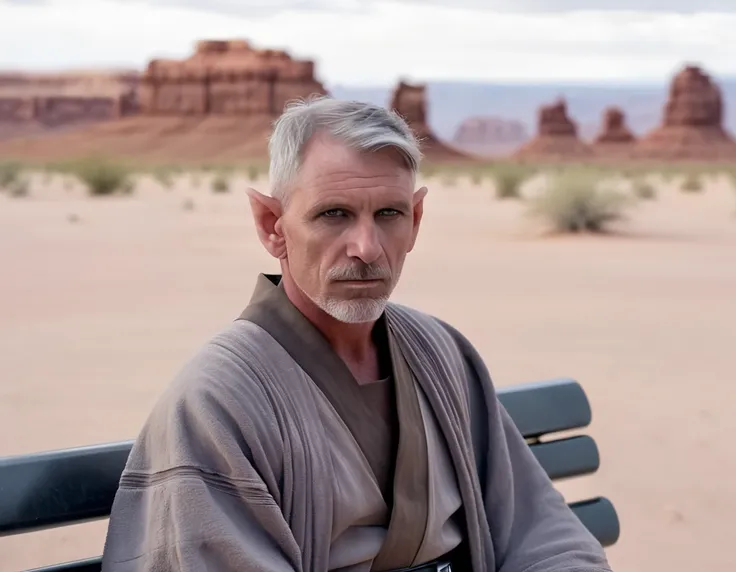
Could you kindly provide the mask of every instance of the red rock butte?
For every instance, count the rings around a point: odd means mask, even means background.
[[[612,106],[605,109],[603,113],[601,127],[593,142],[593,148],[598,158],[609,159],[623,159],[632,158],[636,150],[636,137],[627,125],[625,114],[620,108]]]
[[[724,105],[720,87],[699,66],[687,65],[675,76],[670,85],[668,99],[665,105],[661,124],[642,138],[638,145],[637,154],[643,157],[676,160],[699,160],[732,159],[736,157],[736,144],[723,125]]]
[[[255,49],[245,40],[225,41],[206,40],[198,42],[194,55],[184,60],[166,60],[158,59],[151,61],[142,77],[139,94],[141,113],[148,115],[259,115],[278,116],[289,101],[311,95],[327,94],[324,86],[314,77],[314,63],[309,60],[294,60],[285,50]]]
[[[427,118],[427,108],[426,85],[422,84],[410,84],[404,81],[399,81],[392,93],[389,107],[403,117],[419,140],[424,157],[429,161],[463,161],[470,160],[469,156],[441,141],[433,132],[429,126]]]
[[[17,138],[2,142],[0,153],[13,157],[51,160],[95,154],[147,161],[201,162],[262,160],[267,157],[267,139],[271,131],[273,121],[282,111],[288,101],[326,92],[321,83],[315,79],[313,61],[293,59],[286,51],[254,48],[245,40],[216,41],[206,40],[197,43],[194,55],[182,60],[153,59],[138,81],[136,113],[67,132],[39,137]]]
[[[623,111],[617,107],[609,107],[604,111],[601,129],[594,141],[598,144],[624,144],[633,142],[636,138],[626,124],[625,115]]]
[[[115,119],[136,113],[136,92],[139,76],[137,72],[98,72],[77,72],[51,74],[45,73],[0,73],[0,139],[22,134],[45,132],[86,123]]]
[[[589,146],[582,142],[578,136],[577,124],[569,117],[565,100],[561,98],[552,104],[539,107],[537,119],[537,134],[532,140],[525,144],[514,154],[514,158],[537,160],[558,160],[582,158],[590,156],[592,152]]]

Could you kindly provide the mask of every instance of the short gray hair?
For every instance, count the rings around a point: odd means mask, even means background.
[[[391,147],[398,152],[408,168],[416,175],[421,159],[419,144],[414,134],[402,117],[393,111],[378,105],[355,101],[335,99],[327,96],[315,96],[290,103],[275,123],[269,143],[271,195],[283,201],[286,197],[301,165],[303,149],[313,135],[318,132],[323,132],[362,152],[369,152]]]

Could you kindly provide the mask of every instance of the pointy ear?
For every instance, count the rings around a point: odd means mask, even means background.
[[[412,239],[409,248],[407,252],[411,252],[413,249],[417,239],[420,225],[423,215],[423,202],[428,191],[427,187],[422,187],[414,193],[412,202],[413,214],[413,220]]]
[[[286,257],[286,249],[284,237],[281,231],[280,219],[282,215],[282,206],[278,199],[263,194],[250,187],[247,191],[257,233],[261,242],[269,253],[275,258],[280,259]]]

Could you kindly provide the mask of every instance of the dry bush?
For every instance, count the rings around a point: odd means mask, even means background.
[[[22,166],[20,163],[12,161],[0,161],[0,190],[8,188],[19,179],[22,171]]]
[[[261,173],[261,169],[259,165],[254,165],[247,166],[247,174],[249,181],[253,182],[257,181],[260,177]]]
[[[681,187],[682,191],[693,193],[700,192],[704,189],[703,184],[701,177],[698,173],[689,173],[685,175]]]
[[[529,172],[526,168],[519,166],[506,165],[493,168],[491,174],[494,182],[495,196],[500,199],[515,198],[520,198],[522,186],[529,176]]]
[[[437,165],[425,163],[420,166],[420,172],[421,176],[428,179],[436,176],[439,172]]]
[[[71,171],[86,187],[91,196],[108,196],[118,193],[129,194],[133,192],[134,188],[129,168],[123,164],[96,157],[90,157],[77,162],[69,166]]]
[[[27,177],[18,177],[11,183],[6,187],[8,191],[10,196],[14,198],[21,198],[26,197],[30,195],[30,185],[29,181]]]
[[[532,214],[547,221],[555,231],[568,233],[591,232],[604,232],[609,224],[623,218],[623,212],[628,205],[630,197],[618,190],[605,187],[601,175],[591,171],[570,170],[552,175],[546,190],[529,201]]]
[[[174,184],[174,172],[171,168],[165,167],[157,167],[153,172],[153,178],[165,189],[169,189],[173,188]]]
[[[656,198],[657,194],[656,190],[653,184],[644,177],[637,177],[632,180],[632,189],[634,194],[638,199],[645,200],[653,200]]]
[[[457,182],[457,177],[455,173],[451,172],[447,172],[442,175],[441,184],[442,186],[451,188],[456,186]]]
[[[230,178],[226,173],[220,172],[215,175],[212,181],[211,186],[213,192],[218,193],[224,193],[229,192],[230,188]]]
[[[480,170],[473,170],[470,175],[471,184],[475,186],[479,186],[483,183],[484,175]]]

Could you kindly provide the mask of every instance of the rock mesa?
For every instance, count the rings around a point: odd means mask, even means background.
[[[457,127],[452,141],[458,148],[480,154],[493,154],[509,152],[517,148],[529,139],[529,135],[525,126],[522,122],[514,120],[507,120],[499,117],[485,116],[475,116],[465,120]]]
[[[80,73],[61,74],[5,73],[0,74],[0,138],[24,133],[39,132],[70,126],[119,118],[136,113],[137,108],[136,93],[138,73]]]
[[[148,115],[279,115],[290,100],[326,93],[322,84],[315,79],[313,62],[309,60],[294,60],[285,50],[255,49],[246,40],[205,40],[198,43],[194,54],[185,60],[156,59],[150,62],[141,80],[140,95],[141,113]]]

